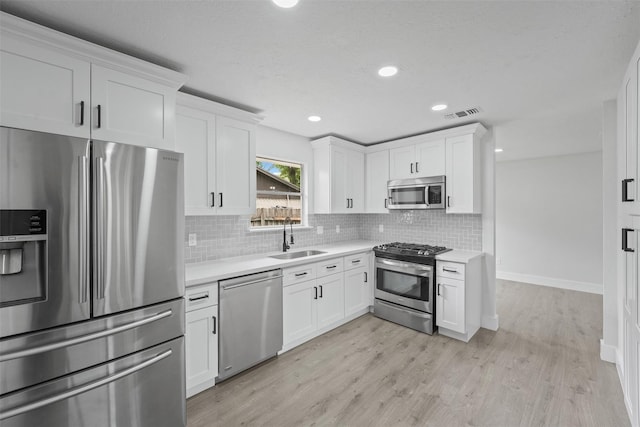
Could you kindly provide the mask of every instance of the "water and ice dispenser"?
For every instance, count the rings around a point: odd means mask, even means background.
[[[0,210],[0,307],[46,300],[47,262],[47,210]]]

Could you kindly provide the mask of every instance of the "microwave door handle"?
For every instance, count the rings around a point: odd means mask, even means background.
[[[428,208],[430,206],[429,201],[429,197],[431,185],[427,185],[425,188],[425,203]]]

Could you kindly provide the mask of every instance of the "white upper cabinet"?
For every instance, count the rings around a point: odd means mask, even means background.
[[[0,124],[3,126],[173,150],[175,130],[175,93],[185,80],[184,75],[78,39],[4,13],[0,13],[0,91]]]
[[[472,134],[446,138],[446,213],[482,213],[482,196],[481,192],[482,184],[481,155],[480,143]]]
[[[90,100],[90,63],[41,46],[27,43],[9,34],[2,33],[0,40],[0,124],[4,126],[86,138],[90,138],[90,122],[89,118]]]
[[[92,138],[107,141],[116,141],[129,144],[174,150],[175,123],[175,107],[176,89],[121,72],[94,64],[91,68],[92,124]]]
[[[366,154],[366,176],[365,185],[366,189],[365,200],[365,213],[388,213],[387,204],[387,185],[389,178],[389,150],[385,150]]]
[[[178,104],[176,118],[176,150],[184,153],[185,185],[185,215],[208,215],[221,214],[230,215],[251,214],[255,212],[256,179],[255,158],[255,142],[257,116],[243,111],[192,96],[180,93],[178,97]],[[231,114],[237,118],[229,118]]]
[[[363,213],[365,208],[364,189],[365,164],[364,147],[333,137],[326,137],[312,142],[314,153],[314,191],[315,213]]]
[[[216,124],[216,186],[218,198],[216,202],[219,214],[251,214],[255,212],[256,194],[256,154],[255,150],[256,144],[255,138],[256,128],[255,124],[243,122],[225,117],[218,117]]]
[[[391,149],[389,155],[390,160],[389,175],[391,180],[400,179],[426,177],[444,175],[445,171],[445,139],[439,139],[434,141],[420,142],[410,145]],[[409,140],[414,140],[415,136]]]

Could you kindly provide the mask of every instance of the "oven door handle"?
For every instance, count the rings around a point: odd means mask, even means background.
[[[409,263],[400,262],[376,257],[376,267],[380,268],[399,272],[404,273],[410,272],[420,276],[428,277],[432,274],[433,270],[431,266],[419,264]]]

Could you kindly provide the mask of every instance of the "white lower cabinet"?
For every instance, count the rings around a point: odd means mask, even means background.
[[[342,273],[338,273],[317,279],[318,292],[317,309],[317,329],[323,329],[343,319],[345,315],[344,298],[344,277]]]
[[[461,280],[442,278],[438,278],[436,303],[437,323],[438,327],[447,329],[461,333],[465,333],[465,282]]]
[[[317,328],[317,289],[315,280],[309,280],[309,281],[283,287],[283,347],[287,347],[288,344],[302,339],[314,333]]]
[[[218,319],[217,284],[187,289],[186,302],[185,346],[186,376],[186,396],[190,397],[213,386],[218,375]]]
[[[372,300],[372,283],[369,270],[371,251],[362,253],[284,269],[283,306],[283,352],[288,350],[361,315],[367,312]]]
[[[468,342],[480,327],[482,302],[481,292],[482,280],[481,274],[482,270],[481,265],[482,256],[470,259],[467,263],[444,261],[437,261],[436,284],[436,323],[439,333],[446,336]]]

